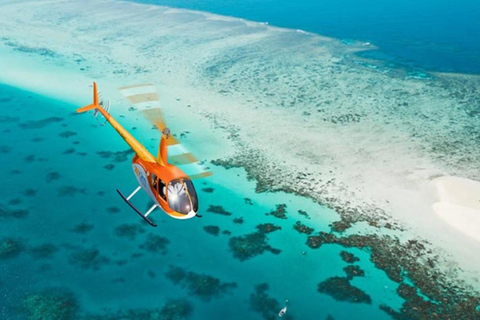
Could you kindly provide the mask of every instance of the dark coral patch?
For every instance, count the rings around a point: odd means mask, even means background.
[[[230,250],[232,251],[234,258],[243,261],[250,259],[258,255],[262,255],[265,251],[269,251],[275,254],[280,253],[280,250],[272,248],[267,242],[267,235],[263,232],[254,232],[246,235],[235,237],[230,238],[229,243]]]
[[[5,154],[6,154],[10,153],[11,149],[11,147],[4,145],[0,145],[0,153]]]
[[[66,149],[62,154],[71,154],[75,152],[76,150],[73,148],[68,148],[70,149]]]
[[[143,233],[146,231],[138,224],[123,224],[118,226],[117,226],[114,231],[116,236],[126,238],[130,240],[135,240],[138,233]]]
[[[77,135],[77,133],[73,131],[65,131],[60,133],[57,135],[63,138],[69,138],[73,136]]]
[[[48,243],[46,244],[39,245],[37,246],[29,248],[29,252],[34,258],[39,259],[47,259],[52,258],[54,254],[58,251],[58,249],[55,245]]]
[[[265,224],[260,224],[256,226],[256,228],[259,232],[264,233],[270,233],[281,229],[281,227],[279,226],[277,226],[271,223],[263,223]]]
[[[28,197],[32,197],[36,195],[37,191],[34,189],[29,188],[25,190],[24,189],[23,195],[24,193],[24,196]]]
[[[202,188],[201,190],[206,193],[212,193],[214,192],[214,188],[208,187],[206,188]]]
[[[41,120],[24,122],[19,124],[19,127],[23,129],[38,129],[43,128],[48,125],[54,123],[60,122],[63,121],[63,118],[57,117],[50,117]]]
[[[353,263],[361,260],[353,254],[346,251],[342,251],[341,250],[340,255],[342,259],[343,260],[348,263]]]
[[[0,219],[14,218],[16,219],[25,218],[28,214],[29,212],[26,210],[22,209],[18,209],[14,210],[10,209],[6,206],[0,205]]]
[[[307,212],[303,210],[298,210],[298,212],[299,214],[304,216],[308,218],[309,219],[310,218]]]
[[[355,277],[364,277],[365,273],[364,272],[359,266],[349,265],[343,268],[347,276],[347,279],[350,280],[354,278]]]
[[[170,242],[167,238],[160,236],[152,234],[148,234],[147,238],[144,244],[139,247],[153,253],[160,253],[164,255],[167,253],[167,247]]]
[[[309,235],[314,231],[314,229],[303,224],[299,221],[297,221],[293,227],[294,229],[300,233],[303,233]]]
[[[239,217],[241,218],[234,218],[233,221],[234,224],[243,224],[244,220],[243,217]]]
[[[94,225],[93,224],[83,223],[85,222],[78,224],[74,227],[72,231],[75,233],[81,234],[85,234],[91,231],[94,227]]]
[[[11,199],[9,202],[9,205],[17,205],[22,203],[22,200],[19,198],[13,198],[15,199]]]
[[[84,269],[98,270],[103,266],[110,263],[110,259],[100,253],[98,249],[79,249],[70,255],[69,259],[69,263],[80,267]]]
[[[209,225],[211,226],[204,226],[203,228],[206,232],[215,236],[218,236],[220,231],[220,228],[217,226]]]
[[[20,240],[13,238],[2,238],[0,241],[0,260],[9,259],[17,257],[23,250],[24,252],[24,246],[21,240]]]
[[[252,205],[253,205],[253,203],[251,199],[249,198],[244,198],[244,200],[245,204]]]
[[[268,295],[267,291],[269,287],[267,283],[263,283],[255,286],[255,292],[250,295],[249,304],[251,309],[255,312],[261,315],[263,319],[268,320],[273,320],[278,318],[278,312],[282,307],[278,301]],[[291,320],[294,318],[289,314],[285,314],[284,317],[286,319]]]
[[[58,189],[58,195],[62,197],[69,196],[71,197],[76,195],[78,193],[84,194],[86,193],[86,189],[85,188],[81,188],[81,189],[74,186],[63,186]]]
[[[180,320],[189,318],[193,311],[193,307],[191,303],[186,300],[176,299],[172,299],[167,301],[165,305],[160,311],[161,316],[158,320]],[[150,318],[140,318],[143,319],[152,319]]]
[[[231,216],[232,214],[232,213],[227,211],[221,206],[214,205],[210,205],[207,210],[207,212],[211,212],[217,214],[228,216]]]
[[[340,233],[344,232],[346,230],[351,227],[351,223],[347,221],[341,220],[340,220],[332,223],[331,228],[332,226],[332,231],[334,231]]]
[[[24,297],[21,303],[20,311],[25,314],[26,314],[28,319],[43,320],[63,320],[76,319],[79,308],[79,304],[74,295],[69,291],[57,288],[51,288],[33,294],[29,294]]]
[[[183,268],[175,266],[170,266],[169,270],[166,272],[165,276],[176,285],[180,283],[184,280],[187,275],[187,273]]]
[[[106,208],[106,211],[109,213],[115,214],[120,212],[121,211],[120,208],[119,208],[115,206],[111,206],[111,207]]]
[[[277,205],[275,210],[268,213],[267,214],[267,215],[271,215],[277,218],[282,219],[287,219],[286,210],[286,204],[281,204]]]
[[[222,282],[217,278],[208,275],[191,272],[187,272],[180,267],[170,266],[170,270],[166,273],[166,277],[176,284],[179,284],[188,290],[189,294],[194,295],[205,301],[209,301],[214,298],[218,298],[231,291],[232,289],[237,287],[236,282]]]
[[[56,180],[60,179],[61,175],[57,172],[51,172],[47,174],[45,180],[48,184],[49,183]]]
[[[97,152],[98,155],[103,158],[110,159],[108,158],[113,158],[113,161],[118,162],[123,162],[129,160],[129,156],[133,154],[135,152],[131,149],[126,149],[128,150],[120,151],[101,151]]]
[[[35,154],[31,154],[23,158],[24,161],[28,163],[34,162],[36,159],[36,158]]]
[[[107,164],[109,165],[106,165],[102,168],[106,168],[105,169],[110,171],[110,170],[114,169],[115,165],[111,164]]]
[[[342,277],[332,277],[318,284],[317,289],[320,293],[328,294],[329,295],[336,300],[341,301],[346,301],[352,303],[362,303],[371,304],[371,300],[370,296],[358,288],[350,284],[349,279]]]

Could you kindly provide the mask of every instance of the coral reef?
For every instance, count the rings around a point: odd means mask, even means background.
[[[299,221],[297,221],[293,227],[294,229],[300,233],[303,233],[309,235],[314,231],[314,229],[303,224]]]
[[[16,257],[22,252],[24,251],[24,246],[21,240],[13,238],[2,238],[0,241],[0,260],[9,259]]]
[[[261,315],[263,319],[268,320],[273,320],[278,318],[278,312],[282,307],[278,301],[267,294],[267,291],[269,287],[267,283],[263,283],[255,286],[255,292],[250,295],[249,304],[252,310],[257,313]],[[284,319],[293,320],[293,318],[289,312],[284,317]]]
[[[126,149],[128,150],[120,151],[100,151],[96,153],[102,158],[108,159],[112,158],[114,162],[118,162],[116,163],[123,162],[129,160],[130,156],[135,152],[131,149]]]
[[[340,253],[341,259],[348,263],[353,263],[361,260],[353,254],[343,250]]]
[[[167,246],[170,242],[167,238],[160,236],[149,233],[147,237],[145,243],[139,246],[140,248],[152,253],[160,253],[164,256],[167,252]]]
[[[29,213],[27,210],[21,209],[17,209],[13,210],[4,205],[0,205],[0,219],[14,218],[16,219],[25,218],[28,214]]]
[[[350,280],[354,278],[355,277],[363,277],[365,274],[363,270],[358,266],[350,265],[347,266],[343,268],[347,276],[347,279]]]
[[[232,215],[232,213],[227,211],[221,206],[214,205],[210,205],[207,210],[207,212],[209,212],[221,215],[230,216]]]
[[[351,285],[347,278],[339,277],[332,277],[318,284],[317,290],[321,293],[324,293],[329,295],[335,299],[341,301],[345,301],[353,303],[364,303],[371,304],[371,298],[366,293],[359,289]]]
[[[229,292],[238,286],[235,282],[221,282],[220,280],[209,275],[196,273],[192,272],[188,272],[181,268],[174,266],[170,266],[170,270],[166,272],[166,277],[175,284],[180,285],[188,290],[189,294],[194,295],[204,301],[210,301],[211,299],[220,297]]]
[[[74,295],[69,291],[63,289],[51,288],[32,294],[28,294],[23,298],[20,309],[22,313],[26,314],[29,320],[69,320],[76,319],[79,308],[79,305]]]
[[[145,233],[145,229],[143,228],[138,224],[124,224],[117,226],[114,230],[115,235],[118,237],[127,238],[127,239],[132,241],[136,239],[137,235],[140,233]]]
[[[253,233],[252,233],[241,236],[235,237],[230,238],[229,242],[229,246],[231,251],[236,259],[243,261],[250,259],[258,255],[262,255],[265,251],[269,251],[274,254],[279,254],[281,251],[278,249],[272,248],[267,242],[267,238],[266,233],[258,231]]]
[[[78,249],[70,255],[69,259],[69,263],[73,265],[79,266],[79,267],[84,269],[99,270],[101,267],[110,263],[110,259],[108,257],[104,256],[96,249]]]
[[[203,228],[206,232],[215,236],[218,236],[220,231],[220,228],[217,226],[209,225],[211,226],[204,226]]]
[[[85,234],[91,231],[94,227],[94,226],[95,225],[83,222],[79,224],[78,224],[74,227],[72,231],[75,233],[81,234]]]
[[[58,249],[54,244],[48,243],[47,244],[43,244],[41,245],[35,246],[29,249],[29,253],[35,258],[38,259],[48,259],[52,257],[58,250]]]
[[[267,215],[271,215],[277,218],[282,219],[287,219],[286,210],[286,204],[281,204],[277,205],[275,210],[268,213],[267,214]]]

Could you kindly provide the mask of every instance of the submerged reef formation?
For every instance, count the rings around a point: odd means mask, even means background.
[[[321,232],[317,235],[312,235],[307,238],[307,245],[314,250],[325,244],[337,244],[347,247],[365,248],[371,250],[370,260],[374,263],[377,268],[384,270],[391,280],[400,284],[399,293],[406,301],[398,312],[391,310],[387,305],[381,308],[390,314],[396,319],[431,319],[435,313],[438,318],[457,319],[463,319],[465,314],[472,315],[472,319],[480,318],[480,312],[477,308],[480,304],[480,297],[471,294],[471,290],[460,287],[434,266],[438,264],[438,257],[434,256],[418,241],[410,240],[403,244],[396,238],[378,235],[352,235],[345,237],[339,237],[331,233]],[[417,286],[424,296],[428,297],[428,301],[422,298],[418,293],[416,289],[406,284],[405,281],[412,282]]]
[[[281,229],[281,227],[268,223],[264,223],[266,224],[261,224],[256,227],[258,231],[248,234],[241,236],[234,237],[230,238],[229,242],[229,246],[234,258],[243,261],[250,259],[258,255],[262,255],[265,251],[269,251],[274,254],[279,254],[281,250],[271,247],[268,243],[267,233],[269,233]]]
[[[263,319],[268,320],[273,320],[278,318],[278,314],[279,310],[283,307],[277,300],[273,298],[268,295],[267,291],[269,287],[267,283],[263,283],[255,286],[255,292],[250,295],[249,303],[252,310],[257,313],[261,315]],[[286,319],[293,320],[291,313],[287,313],[284,317]]]
[[[33,120],[21,123],[18,126],[22,129],[39,129],[44,128],[44,127],[53,123],[57,123],[63,121],[64,119],[60,117],[50,117],[45,119],[37,120]]]
[[[95,225],[83,222],[78,224],[71,230],[75,233],[81,234],[85,234],[91,231],[94,227],[94,226]]]
[[[232,215],[232,213],[225,210],[222,206],[215,205],[211,205],[207,208],[207,212],[209,212],[221,215],[230,216]]]
[[[276,209],[268,213],[267,214],[267,215],[271,215],[277,218],[282,219],[287,219],[286,210],[286,204],[278,204],[276,207]]]
[[[34,258],[39,259],[48,259],[53,257],[54,255],[58,250],[57,246],[54,246],[56,245],[49,243],[48,243],[40,245],[29,248],[29,252]]]
[[[215,236],[218,236],[220,231],[220,228],[217,226],[209,225],[211,226],[204,226],[203,228],[206,232]]]
[[[365,273],[359,266],[353,265],[349,265],[342,269],[345,271],[345,272],[347,276],[347,280],[350,280],[354,278],[355,277],[364,277]]]
[[[107,314],[95,315],[88,315],[82,318],[82,320],[112,320],[129,319],[153,320],[184,320],[189,319],[193,311],[193,306],[187,299],[169,299],[162,308],[142,309],[123,309],[116,312],[111,312]]]
[[[364,303],[371,304],[371,300],[370,296],[358,288],[350,284],[349,279],[342,277],[332,277],[318,284],[317,288],[318,292],[327,294],[337,300],[342,301],[346,301],[352,303]]]
[[[16,257],[22,252],[24,251],[24,246],[22,241],[18,239],[5,237],[7,238],[4,238],[0,239],[0,260],[9,259]]]
[[[197,296],[200,299],[204,301],[209,301],[214,298],[218,298],[229,292],[238,286],[235,282],[222,282],[217,278],[204,274],[189,272],[180,267],[174,266],[170,266],[170,268],[165,275],[170,280],[176,285],[180,285],[188,290],[189,294]]]
[[[16,219],[25,218],[28,214],[29,213],[28,210],[20,209],[11,209],[6,206],[2,205],[0,205],[0,219],[5,219],[12,218]]]
[[[107,159],[112,159],[113,161],[118,163],[123,162],[129,160],[130,156],[134,154],[134,152],[131,148],[123,151],[100,151],[96,153],[102,158]]]
[[[348,263],[352,263],[360,261],[360,259],[353,254],[343,250],[340,253],[342,260]]]
[[[168,252],[167,247],[170,242],[167,238],[149,233],[144,243],[138,247],[152,253],[160,253],[164,255]]]
[[[82,249],[76,249],[70,256],[68,262],[73,265],[78,266],[83,269],[98,270],[102,267],[110,263],[110,259],[100,253],[98,249],[86,249],[80,248]]]
[[[141,233],[145,233],[145,229],[138,224],[123,224],[118,226],[117,226],[114,231],[115,235],[118,237],[125,238],[131,241],[135,240],[138,234]]]
[[[23,299],[20,307],[20,311],[27,316],[28,320],[69,320],[76,319],[79,308],[79,304],[74,296],[70,291],[60,288],[49,288],[36,293],[26,295]]]
[[[303,224],[299,221],[297,221],[293,227],[294,229],[300,233],[303,233],[309,235],[314,231],[314,229]]]

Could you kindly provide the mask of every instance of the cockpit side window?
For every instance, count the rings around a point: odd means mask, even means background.
[[[169,207],[173,210],[178,212],[182,214],[187,214],[192,211],[196,212],[198,209],[198,202],[196,193],[192,183],[189,179],[178,179],[170,182],[168,186],[167,196]]]
[[[158,179],[158,183],[157,184],[158,188],[157,190],[160,196],[165,200],[166,200],[166,186],[164,182],[160,179]]]

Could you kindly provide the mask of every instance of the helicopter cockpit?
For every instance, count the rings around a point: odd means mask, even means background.
[[[195,189],[191,180],[184,178],[180,179],[172,180],[168,185],[167,194],[168,204],[171,209],[179,213],[187,215],[191,212],[197,212],[198,208],[198,201]]]

